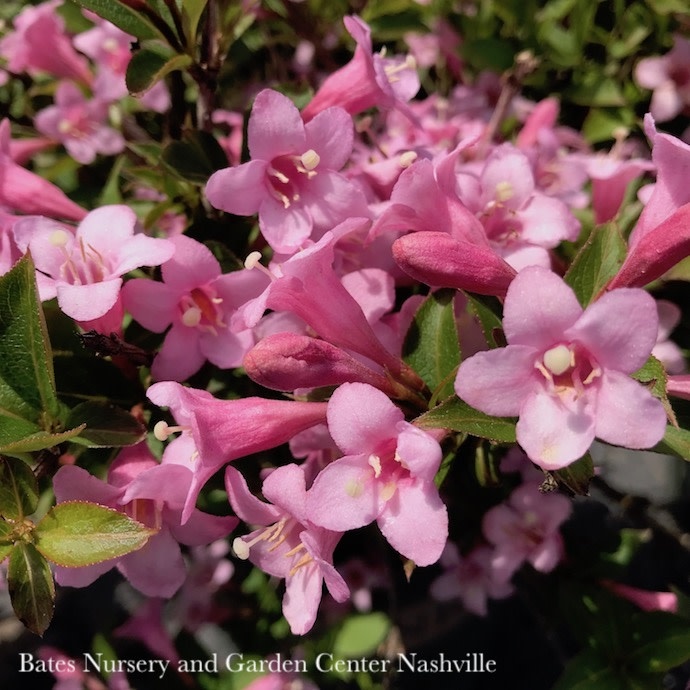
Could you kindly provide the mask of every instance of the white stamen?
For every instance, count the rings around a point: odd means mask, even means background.
[[[59,247],[64,246],[68,243],[70,235],[65,231],[61,229],[58,229],[50,234],[49,239],[50,243],[54,246]]]
[[[161,420],[154,425],[153,432],[155,438],[160,441],[165,441],[174,433],[188,431],[190,427],[180,426],[172,426],[163,420]]]
[[[261,253],[258,251],[252,251],[246,258],[244,264],[245,268],[250,269],[256,268],[256,267],[262,265],[260,264],[262,257]]]
[[[381,475],[381,461],[379,456],[374,454],[370,454],[368,459],[368,463],[374,470],[374,476],[377,478]]]
[[[496,184],[496,199],[499,203],[503,203],[511,199],[514,195],[514,189],[512,184],[508,181],[504,180]]]
[[[249,556],[250,552],[249,548],[242,538],[238,537],[233,542],[232,547],[233,551],[237,557],[242,560],[247,560]]]
[[[185,326],[190,327],[196,327],[200,323],[202,316],[201,310],[197,307],[190,307],[183,313],[182,318],[182,322]]]
[[[407,168],[411,166],[415,161],[418,157],[418,154],[414,151],[408,151],[400,155],[399,160],[399,165],[403,168]]]
[[[319,165],[320,161],[320,156],[312,149],[310,149],[304,153],[300,156],[300,160],[302,164],[307,171],[312,171]]]
[[[556,376],[562,374],[574,365],[574,354],[565,344],[561,344],[544,352],[543,360],[545,367]]]

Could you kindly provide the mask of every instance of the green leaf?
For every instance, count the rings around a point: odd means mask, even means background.
[[[67,431],[53,433],[42,430],[37,424],[19,419],[0,416],[0,453],[12,454],[36,451],[53,447],[79,434],[82,428],[75,428]]]
[[[478,319],[482,328],[487,343],[490,348],[495,348],[505,346],[506,342],[503,334],[502,317],[502,307],[500,301],[494,297],[479,295],[462,291],[468,299],[468,305],[470,309]]]
[[[668,424],[663,439],[651,450],[660,453],[675,455],[685,460],[690,461],[690,431]]]
[[[13,538],[14,526],[10,523],[0,518],[0,564],[4,561],[11,552],[13,548]]]
[[[13,608],[18,619],[30,630],[41,636],[50,623],[53,613],[55,594],[55,587],[50,567],[45,559],[31,543],[20,543],[15,545],[10,556],[7,576],[8,588]]]
[[[171,72],[184,69],[193,63],[193,59],[188,54],[177,54],[163,43],[150,44],[134,53],[126,71],[126,84],[130,93],[134,95],[143,95],[161,79]]]
[[[512,443],[516,442],[515,431],[516,422],[512,419],[508,418],[491,417],[473,408],[457,397],[453,397],[414,420],[414,424],[422,428],[442,428],[466,433],[500,443]]]
[[[563,674],[555,685],[554,690],[630,690],[624,678],[616,674],[615,670],[611,666],[609,660],[602,657],[594,649],[587,649],[570,660]]]
[[[589,495],[589,484],[594,475],[594,467],[591,455],[588,453],[573,463],[561,469],[551,473],[559,483],[567,487],[573,494],[586,496]]]
[[[616,274],[625,259],[627,247],[615,223],[609,223],[595,227],[591,234],[574,259],[564,278],[565,282],[573,289],[583,307],[587,306]]]
[[[39,495],[37,482],[34,473],[28,465],[20,459],[7,457],[0,457],[0,516],[15,521],[20,520],[35,512],[38,504]]]
[[[427,297],[417,312],[407,333],[403,347],[403,358],[419,375],[433,393],[435,398],[445,399],[454,393],[452,374],[460,362],[460,353],[454,311],[453,298],[456,290],[438,290]]]
[[[63,567],[81,567],[120,557],[143,547],[155,531],[117,511],[94,503],[79,501],[71,501],[58,504],[52,508],[38,524],[34,532],[37,550],[51,561]]]
[[[351,616],[343,624],[337,634],[333,644],[333,657],[343,659],[360,657],[372,653],[385,638],[390,628],[391,623],[387,616],[380,612]]]
[[[128,412],[108,404],[95,401],[87,401],[78,405],[70,411],[66,421],[67,426],[80,426],[83,430],[72,441],[91,447],[116,447],[132,445],[143,439],[146,433],[146,428]]]
[[[661,362],[652,355],[642,367],[630,376],[643,384],[652,394],[655,397],[661,401],[668,418],[673,425],[677,424],[675,413],[667,395],[666,390],[668,378],[665,368]]]
[[[166,167],[178,177],[188,182],[199,185],[205,184],[210,176],[217,170],[228,166],[227,158],[214,136],[204,132],[197,131],[186,134],[183,141],[174,141],[164,149],[161,160]]]
[[[142,13],[134,9],[121,0],[72,0],[80,6],[92,11],[104,19],[109,21],[124,31],[140,39],[163,38],[163,36],[157,27]],[[140,0],[140,5],[145,5],[145,0]]]
[[[209,0],[182,0],[182,17],[189,44],[194,45],[194,38],[196,35],[199,21]]]
[[[51,351],[36,285],[34,265],[30,257],[26,255],[7,273],[0,278],[0,415],[27,420],[40,424],[44,429],[58,417],[59,404],[56,396]]]
[[[690,626],[687,620],[679,616],[664,611],[655,611],[636,614],[629,622],[629,628],[632,632],[632,643],[634,650],[627,659],[627,666],[635,673],[657,673],[664,672],[682,664],[690,658]]]
[[[628,108],[591,108],[582,126],[582,131],[587,141],[593,144],[609,140],[614,139],[614,132],[622,128],[631,128],[635,122],[634,112]]]

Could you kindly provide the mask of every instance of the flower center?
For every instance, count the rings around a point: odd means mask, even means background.
[[[217,329],[226,327],[220,307],[223,301],[211,286],[207,286],[192,289],[189,294],[183,296],[178,305],[181,315],[182,322],[185,326],[202,330],[217,335]]]
[[[577,343],[561,343],[543,352],[542,359],[535,362],[535,367],[544,377],[551,392],[557,395],[573,395],[577,398],[584,393],[586,388],[601,376],[602,372],[594,358]]]
[[[281,202],[286,209],[290,207],[292,203],[301,201],[301,193],[305,180],[312,179],[317,173],[316,169],[320,162],[320,157],[313,149],[309,149],[300,156],[292,155],[284,155],[273,159],[268,167],[267,181],[269,190],[274,197]]]
[[[85,244],[82,238],[75,240],[68,249],[72,236],[66,230],[58,229],[51,234],[50,239],[51,244],[60,248],[66,259],[59,269],[59,277],[66,282],[73,285],[82,285],[102,282],[110,271],[110,267],[104,256],[91,245]]]

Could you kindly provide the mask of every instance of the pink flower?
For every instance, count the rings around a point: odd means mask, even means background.
[[[518,149],[509,144],[503,144],[492,151],[478,175],[461,172],[457,178],[459,200],[475,213],[483,225],[492,248],[510,265],[517,271],[529,265],[539,265],[549,268],[551,264],[549,249],[556,247],[563,240],[575,241],[579,233],[580,225],[563,201],[539,192],[536,187],[531,165],[526,155]]]
[[[675,375],[682,374],[686,369],[684,357],[682,351],[677,344],[670,339],[671,334],[681,321],[682,312],[676,304],[667,300],[657,300],[656,304],[659,317],[659,327],[657,341],[651,354],[661,361],[668,374]]]
[[[107,484],[77,466],[63,466],[54,477],[54,487],[57,502],[87,500],[124,512],[134,519],[157,531],[141,549],[120,558],[78,568],[56,567],[56,580],[63,585],[79,587],[87,586],[101,575],[116,566],[135,588],[150,596],[171,597],[185,580],[186,571],[179,544],[196,545],[209,543],[230,533],[237,523],[236,518],[211,516],[194,509],[188,521],[183,525],[181,518],[191,476],[185,468],[172,464],[164,465],[157,462],[143,442],[135,446],[122,450],[109,470]]]
[[[8,60],[7,69],[14,73],[43,71],[59,78],[73,79],[87,84],[91,83],[91,74],[85,59],[77,54],[73,47],[70,39],[65,33],[64,23],[55,9],[62,4],[62,0],[50,0],[39,5],[25,7],[14,19],[14,30],[0,41],[0,54]]]
[[[76,221],[81,220],[87,215],[87,211],[72,201],[57,187],[43,178],[19,165],[14,161],[10,136],[10,121],[4,118],[0,124],[0,204],[24,214],[42,215]]]
[[[303,245],[315,229],[323,231],[354,215],[366,215],[367,211],[363,194],[348,180],[336,172],[346,163],[352,150],[353,128],[350,116],[341,108],[332,108],[305,125],[293,103],[280,93],[267,89],[257,94],[248,125],[248,145],[252,160],[239,166],[219,170],[211,176],[206,187],[207,198],[214,207],[239,215],[251,215],[258,212],[261,231],[273,250],[284,253],[292,253]]]
[[[441,449],[434,437],[405,421],[403,413],[380,391],[364,383],[345,383],[337,389],[328,403],[328,426],[332,437],[345,456],[332,463],[319,473],[308,493],[307,508],[311,521],[328,529],[344,531],[364,526],[375,520],[384,536],[397,551],[422,567],[438,560],[448,537],[448,515],[433,481],[441,460]]]
[[[40,295],[43,301],[57,296],[59,306],[67,315],[80,322],[87,322],[103,316],[117,304],[122,284],[122,275],[138,267],[157,265],[169,259],[174,251],[174,245],[167,240],[152,238],[137,232],[137,218],[133,210],[121,205],[110,205],[90,211],[73,233],[70,228],[44,217],[29,217],[16,223],[14,229],[16,242],[23,251],[30,250],[35,262]]]
[[[432,583],[430,592],[437,601],[461,600],[465,609],[479,616],[486,616],[488,612],[488,598],[501,599],[509,596],[515,591],[509,582],[497,578],[492,563],[493,549],[484,545],[476,547],[468,554],[461,556],[453,543],[449,542],[443,552],[440,562],[446,571]]]
[[[55,96],[55,104],[38,112],[35,117],[35,127],[44,135],[62,143],[71,157],[78,162],[87,165],[93,162],[98,154],[111,155],[121,152],[125,146],[125,142],[121,134],[105,124],[108,116],[108,106],[106,102],[97,98],[87,99],[76,85],[70,82],[64,81],[59,84]]]
[[[678,598],[676,594],[672,592],[658,592],[641,589],[613,581],[605,580],[601,582],[606,588],[618,595],[630,601],[645,611],[664,611],[676,613],[678,609]]]
[[[496,548],[492,556],[492,566],[496,577],[508,581],[524,562],[529,562],[537,571],[546,572],[553,570],[562,558],[564,549],[559,527],[568,517],[572,510],[571,502],[566,497],[556,493],[547,494],[540,492],[538,483],[526,483],[515,489],[507,501],[490,509],[484,516],[482,526],[483,533],[488,542]]]
[[[231,504],[237,515],[247,523],[263,527],[235,540],[232,546],[238,557],[249,560],[270,575],[287,580],[283,602],[283,612],[294,634],[305,634],[313,626],[321,598],[323,581],[335,600],[341,602],[348,598],[349,590],[342,577],[332,565],[332,553],[342,534],[316,526],[310,521],[307,506],[306,480],[303,470],[294,463],[275,469],[263,482],[262,493],[273,505],[264,503],[251,494],[242,475],[232,467],[226,468],[226,487]]]
[[[189,388],[173,382],[160,382],[149,387],[146,394],[154,404],[169,407],[179,426],[171,427],[160,421],[153,431],[160,440],[166,440],[173,432],[182,431],[182,435],[170,443],[164,454],[163,461],[181,464],[191,470],[193,475],[182,518],[184,524],[193,511],[199,491],[207,480],[227,463],[241,457],[279,446],[288,441],[299,432],[323,422],[326,415],[326,403],[266,399],[251,397],[234,400],[218,400],[206,391]],[[174,459],[168,459],[173,449],[178,450]]]
[[[340,106],[351,114],[356,114],[375,106],[386,108],[397,108],[413,120],[418,120],[406,103],[419,91],[419,78],[416,72],[416,63],[411,56],[386,58],[383,53],[373,53],[370,28],[360,17],[355,15],[344,17],[343,22],[347,30],[357,43],[353,58],[349,63],[330,75],[321,86],[310,103],[303,109],[302,116],[305,121],[309,121],[324,110],[332,106]]]
[[[477,354],[461,363],[455,383],[456,393],[469,404],[488,414],[498,416],[519,416],[516,439],[533,462],[548,470],[564,467],[580,457],[588,450],[595,436],[606,442],[630,448],[651,448],[661,439],[665,431],[666,417],[662,404],[643,386],[629,377],[647,361],[657,339],[658,319],[654,299],[642,290],[624,288],[607,293],[583,311],[574,293],[558,276],[541,267],[529,267],[520,272],[508,290],[504,307],[504,329],[508,346]]]
[[[229,328],[230,318],[236,309],[265,288],[267,278],[260,272],[244,270],[223,275],[218,262],[206,246],[182,234],[169,240],[176,250],[173,257],[161,265],[162,283],[144,279],[134,279],[127,282],[123,288],[122,295],[125,309],[148,330],[160,333],[172,324],[160,351],[154,360],[151,370],[154,379],[182,381],[196,372],[207,359],[220,368],[239,367],[245,354],[255,341],[250,329],[234,332]]]
[[[651,57],[640,60],[636,66],[634,76],[639,85],[653,91],[650,107],[651,115],[660,122],[671,120],[681,113],[690,103],[690,41],[679,35],[674,35],[674,44],[672,48],[666,55],[659,57]]]

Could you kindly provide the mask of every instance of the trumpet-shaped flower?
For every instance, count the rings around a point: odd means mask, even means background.
[[[315,526],[309,519],[305,474],[301,467],[293,464],[276,468],[263,482],[262,493],[272,504],[264,503],[250,493],[242,475],[232,467],[226,468],[226,486],[230,502],[238,516],[250,524],[263,526],[234,541],[233,548],[238,557],[247,559],[272,576],[286,579],[286,589],[283,601],[283,612],[294,634],[305,634],[313,626],[321,598],[323,581],[336,601],[342,602],[348,598],[349,590],[344,580],[332,565],[332,553],[342,534]]]
[[[227,463],[241,457],[279,446],[288,441],[299,432],[323,422],[326,416],[326,403],[263,399],[258,397],[250,397],[234,400],[218,400],[206,391],[189,388],[173,382],[160,382],[148,388],[147,395],[153,403],[170,408],[179,426],[171,427],[160,421],[153,431],[160,440],[165,440],[173,433],[182,431],[182,435],[170,444],[166,453],[174,446],[183,447],[172,462],[185,465],[193,474],[182,518],[184,522],[190,516],[201,488],[210,477]],[[164,454],[164,463],[168,460]]]
[[[59,306],[67,315],[80,322],[95,320],[103,316],[117,304],[122,284],[122,275],[140,266],[155,266],[168,260],[174,252],[174,246],[169,240],[157,239],[136,232],[137,218],[133,210],[121,205],[111,205],[92,210],[73,232],[70,228],[44,217],[32,217],[20,220],[14,226],[15,240],[23,251],[30,250],[35,262],[41,299],[45,301],[57,296]]]
[[[152,366],[152,375],[157,380],[184,380],[196,372],[207,359],[222,369],[240,366],[243,357],[254,342],[251,330],[247,328],[236,333],[229,328],[231,314],[249,299],[254,297],[264,289],[267,279],[261,272],[244,270],[223,275],[218,262],[206,246],[181,234],[169,240],[175,248],[174,256],[163,264],[161,270],[163,283],[145,279],[134,279],[127,282],[122,291],[124,306],[138,322],[153,332],[161,332],[172,325]]]
[[[112,155],[124,150],[125,142],[121,134],[106,124],[108,113],[108,103],[98,98],[86,98],[78,87],[66,80],[59,84],[55,96],[55,104],[38,112],[35,118],[36,129],[44,135],[63,144],[71,157],[78,162],[87,165],[94,161],[97,154]]]
[[[469,404],[488,414],[498,416],[519,416],[516,439],[533,462],[548,470],[562,468],[582,456],[596,437],[606,442],[630,448],[651,448],[663,437],[667,418],[661,402],[630,376],[646,362],[657,340],[658,318],[654,299],[643,290],[627,288],[611,291],[583,311],[573,291],[555,274],[541,267],[529,267],[520,272],[508,289],[504,309],[504,327],[508,347],[478,353],[461,364],[455,383],[456,393]]]
[[[87,84],[91,82],[91,74],[86,60],[76,52],[69,37],[65,32],[64,22],[55,9],[62,4],[62,0],[51,0],[35,6],[26,6],[14,20],[14,30],[0,41],[0,54],[8,60],[7,68],[10,72],[19,73],[26,71],[33,75],[36,71],[46,72],[60,78],[73,79]]]
[[[329,76],[321,86],[310,103],[304,109],[302,115],[305,121],[309,121],[327,108],[335,105],[344,108],[348,113],[356,114],[375,106],[386,108],[396,108],[416,122],[417,118],[406,103],[418,92],[420,84],[413,56],[403,56],[386,57],[384,52],[373,53],[370,27],[360,18],[354,14],[343,19],[346,28],[357,44],[353,58],[349,63]]]
[[[0,124],[0,204],[24,214],[46,215],[51,217],[77,221],[81,220],[87,215],[87,211],[69,199],[58,187],[15,162],[12,142],[10,138],[10,120],[4,119]]]
[[[345,383],[337,389],[328,403],[328,427],[334,440],[345,456],[332,463],[319,473],[308,493],[307,504],[308,514],[312,522],[332,530],[344,531],[364,526],[375,520],[384,536],[397,551],[422,567],[438,560],[448,537],[448,515],[433,480],[441,462],[441,447],[433,436],[405,421],[402,411],[392,403],[384,393],[364,383]]]
[[[251,215],[258,212],[261,231],[274,251],[292,253],[305,243],[315,229],[323,231],[354,215],[366,215],[367,209],[363,193],[352,183],[338,173],[351,155],[353,140],[353,128],[350,116],[340,108],[331,108],[305,125],[296,107],[287,97],[266,88],[255,99],[248,125],[248,145],[252,160],[238,166],[219,170],[211,176],[206,187],[207,198],[214,207],[239,215]]]

